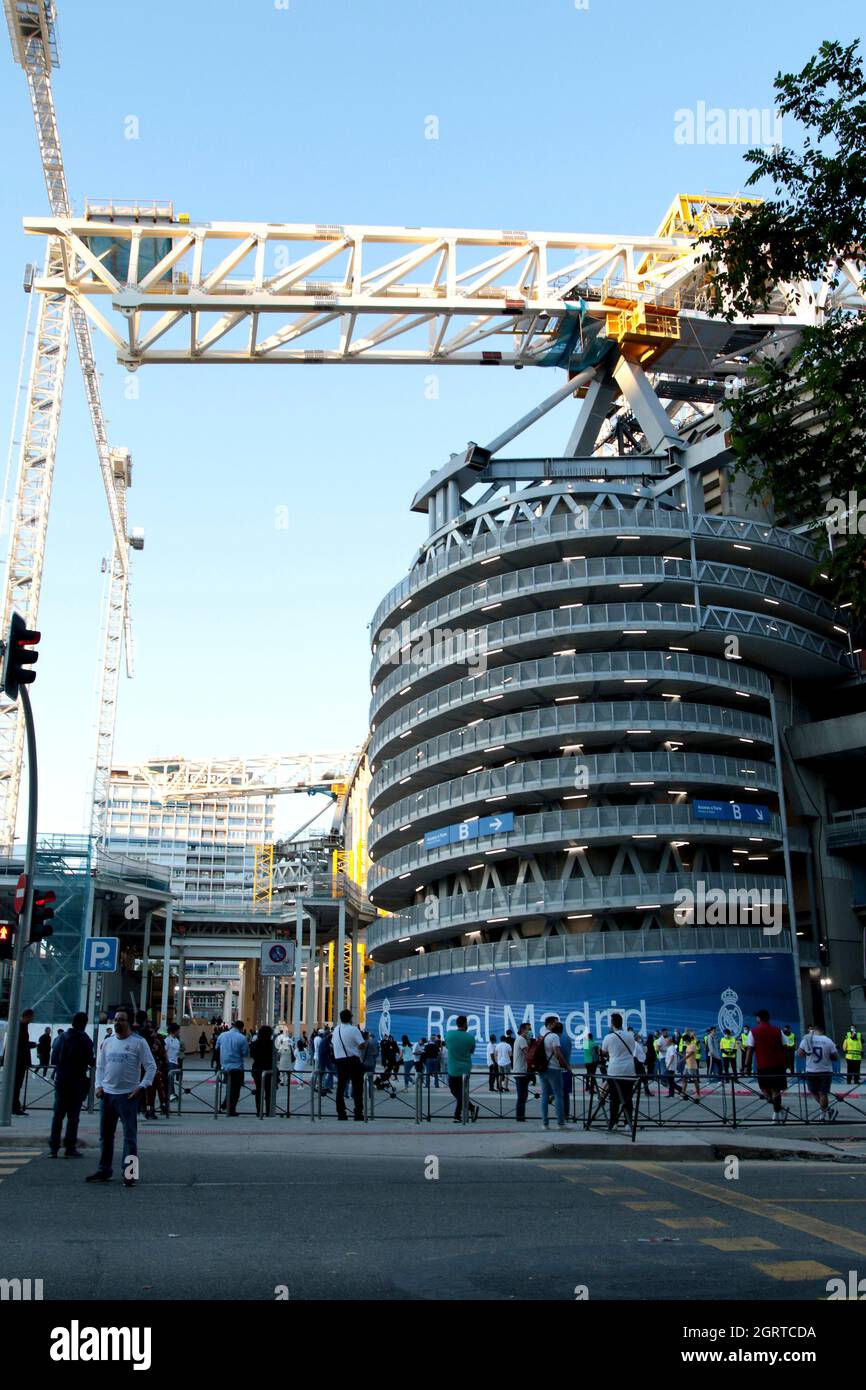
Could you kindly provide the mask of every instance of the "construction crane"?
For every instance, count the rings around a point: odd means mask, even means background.
[[[683,322],[705,319],[710,303],[710,273],[701,236],[717,232],[755,200],[733,197],[679,195],[654,236],[246,222],[191,223],[187,215],[152,217],[136,205],[94,205],[81,217],[24,218],[26,231],[62,241],[66,251],[60,275],[50,271],[36,282],[42,293],[66,292],[116,348],[118,360],[131,371],[146,363],[342,363],[557,366],[577,371],[591,359],[598,333],[617,343],[635,360],[649,366],[661,346],[675,350]],[[863,306],[861,266],[843,259],[836,289],[797,283],[777,285],[767,311],[749,322],[766,330],[812,322],[831,304]]]
[[[7,629],[12,610],[20,612],[30,628],[37,627],[46,538],[70,329],[74,333],[113,533],[113,549],[102,641],[90,824],[91,833],[102,839],[116,712],[117,686],[125,639],[127,674],[132,675],[129,593],[129,547],[142,548],[143,533],[127,536],[126,495],[132,479],[128,451],[109,448],[89,327],[85,313],[63,295],[40,295],[29,379],[24,404],[16,497],[10,514],[10,536],[2,611],[3,631]],[[54,0],[3,0],[15,61],[23,68],[28,83],[51,214],[69,217],[71,211],[51,87],[51,69],[59,64]],[[4,700],[0,702],[0,844],[11,845],[14,840],[25,731],[17,705]],[[65,265],[66,249],[59,239],[48,239],[44,272],[49,278],[77,270]],[[28,273],[24,286],[31,290],[34,277]]]

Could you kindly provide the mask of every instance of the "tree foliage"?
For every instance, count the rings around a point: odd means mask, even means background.
[[[828,40],[798,74],[777,74],[774,84],[783,121],[796,120],[801,138],[796,149],[787,146],[749,150],[744,158],[754,167],[746,187],[771,183],[773,194],[736,217],[726,229],[703,238],[712,271],[713,312],[730,319],[774,312],[780,291],[796,301],[806,327],[792,334],[781,331],[773,348],[748,368],[744,392],[730,403],[736,466],[748,476],[753,497],[771,497],[778,512],[794,522],[815,522],[822,570],[829,571],[838,602],[851,602],[859,616],[866,616],[866,533],[866,475],[866,317],[836,293],[853,279],[864,289],[866,230],[866,85],[858,42],[846,47]],[[838,499],[832,524],[828,498]]]

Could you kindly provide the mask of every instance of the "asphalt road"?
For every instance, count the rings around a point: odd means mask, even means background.
[[[575,1162],[556,1160],[442,1158],[438,1179],[424,1177],[432,1166],[420,1157],[285,1156],[270,1145],[252,1153],[191,1151],[178,1140],[146,1155],[139,1187],[85,1185],[93,1154],[75,1162],[0,1145],[1,1277],[43,1278],[45,1299],[269,1300],[282,1285],[291,1299],[574,1300],[576,1287],[586,1285],[591,1299],[647,1298],[682,1301],[684,1287],[697,1299],[810,1300],[826,1298],[828,1278],[866,1267],[866,1170],[832,1163],[742,1162],[738,1179],[726,1180],[722,1163]]]

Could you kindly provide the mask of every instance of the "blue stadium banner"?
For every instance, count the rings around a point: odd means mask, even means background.
[[[691,804],[696,819],[713,820],[738,821],[751,824],[769,824],[772,813],[768,805],[694,799]]]
[[[471,1030],[479,1037],[479,1062],[484,1063],[483,1044],[494,1031],[498,1036],[527,1019],[537,1033],[547,1013],[557,1013],[575,1044],[590,1030],[597,1039],[608,1031],[611,1012],[621,1011],[627,1027],[641,1030],[692,1027],[702,1035],[711,1024],[737,1032],[753,1023],[758,1009],[767,1008],[774,1023],[798,1026],[798,1005],[793,962],[789,952],[768,950],[759,952],[717,952],[577,960],[562,963],[471,971],[408,978],[367,996],[367,1027],[380,1036],[408,1034],[412,1040],[447,1031],[459,1013],[467,1014]]]
[[[424,834],[424,849],[437,848],[449,843],[456,843],[508,832],[514,829],[514,812],[504,812],[500,814],[478,818],[439,828]]]

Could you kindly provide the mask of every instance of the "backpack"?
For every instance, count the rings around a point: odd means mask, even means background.
[[[539,1072],[548,1069],[548,1058],[545,1048],[545,1040],[543,1036],[532,1040],[528,1046],[526,1056],[527,1071],[532,1072]]]

